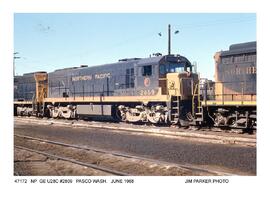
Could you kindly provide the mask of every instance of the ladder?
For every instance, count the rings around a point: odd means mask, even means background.
[[[180,117],[179,119],[180,113],[180,96],[171,96],[171,123],[175,125],[178,124],[180,120],[179,121]]]
[[[192,114],[195,118],[195,122],[198,123],[204,122],[202,121],[204,120],[203,115],[202,102],[200,96],[200,88],[199,84],[200,83],[196,84],[194,90],[192,98]]]

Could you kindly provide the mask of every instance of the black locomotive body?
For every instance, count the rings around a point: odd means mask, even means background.
[[[58,70],[48,74],[49,78],[49,97],[53,98],[68,97],[73,97],[106,96],[152,96],[157,94],[160,87],[159,82],[160,78],[164,77],[167,73],[182,72],[186,72],[191,70],[191,64],[186,58],[179,56],[159,56],[157,57],[152,57],[143,59],[137,58],[127,59],[123,59],[116,63],[97,66]]]
[[[15,115],[25,115],[29,116],[33,114],[33,106],[35,98],[36,92],[36,88],[35,73],[28,73],[21,76],[15,76],[14,79],[14,102],[18,105],[14,105],[14,111]]]
[[[32,102],[33,99],[35,95],[36,89],[36,84],[34,76],[34,73],[28,73],[21,76],[15,76],[14,79],[14,101],[28,101]]]
[[[178,55],[168,55],[164,56],[158,56],[141,59],[137,58],[120,60],[116,63],[90,67],[69,68],[55,71],[48,74],[47,89],[43,91],[48,95],[46,97],[39,95],[43,104],[42,115],[56,118],[61,117],[65,118],[108,117],[125,121],[132,122],[148,121],[154,123],[179,123],[186,124],[188,117],[191,113],[192,109],[192,98],[194,86],[198,83],[198,75],[192,72],[192,65],[185,57]],[[42,103],[37,100],[36,102]]]
[[[247,100],[253,98],[247,98],[253,95],[256,96],[256,42],[247,42],[249,43],[237,44],[231,45],[228,51],[223,51],[215,55],[216,65],[216,70],[215,74],[216,78],[216,83],[223,83],[223,85],[220,85],[222,88],[217,89],[219,94],[223,93],[224,94],[234,94],[235,96],[244,94]],[[231,100],[243,99],[235,97]],[[226,98],[227,101],[230,98]]]
[[[256,64],[256,42],[248,42],[244,43],[231,45],[228,51],[217,52],[214,57],[215,61],[215,83],[212,87],[214,90],[214,94],[210,95],[206,93],[207,96],[203,98],[202,105],[203,114],[198,114],[202,116],[201,120],[205,122],[213,124],[216,126],[232,127],[237,128],[256,128],[256,75],[257,71]],[[207,88],[202,91],[207,91]]]

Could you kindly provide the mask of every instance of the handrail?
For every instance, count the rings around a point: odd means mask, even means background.
[[[256,101],[256,83],[254,82],[246,82],[240,81],[242,82],[217,82],[213,83],[207,82],[203,84],[200,84],[200,87],[205,87],[205,93],[203,94],[205,102],[206,101],[212,101],[214,100],[219,101],[223,104],[228,101],[239,101],[243,103],[243,102],[248,101]],[[203,88],[200,88],[200,93],[202,93]]]
[[[192,97],[192,115],[195,115],[195,99],[197,96],[198,101],[197,108],[200,109],[201,107],[200,91],[200,86],[197,82],[197,84],[195,84],[195,86]]]

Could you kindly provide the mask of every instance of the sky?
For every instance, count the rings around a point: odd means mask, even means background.
[[[198,71],[201,77],[212,79],[214,78],[214,62],[213,57],[215,52],[222,50],[227,50],[231,44],[252,41],[256,41],[256,13],[31,13],[14,13],[14,52],[18,52],[19,59],[15,59],[15,74],[19,75],[40,70],[50,72],[58,69],[83,65],[91,66],[116,62],[120,59],[127,58],[138,57],[142,58],[147,57],[151,54],[159,52],[165,55],[168,49],[168,24],[171,24],[172,34],[171,54],[179,54],[188,58],[192,63],[196,61]],[[173,34],[177,29],[179,33]],[[161,32],[161,36],[157,35]]]

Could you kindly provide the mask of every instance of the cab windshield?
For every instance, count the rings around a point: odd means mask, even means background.
[[[186,67],[186,63],[166,63],[168,64],[164,64],[160,65],[160,74],[173,73],[178,72],[176,73],[181,73],[187,71],[191,72],[191,67],[187,66]]]
[[[167,64],[167,72],[169,73],[173,73],[175,72],[180,73],[185,71],[185,64],[183,63],[171,63]]]

